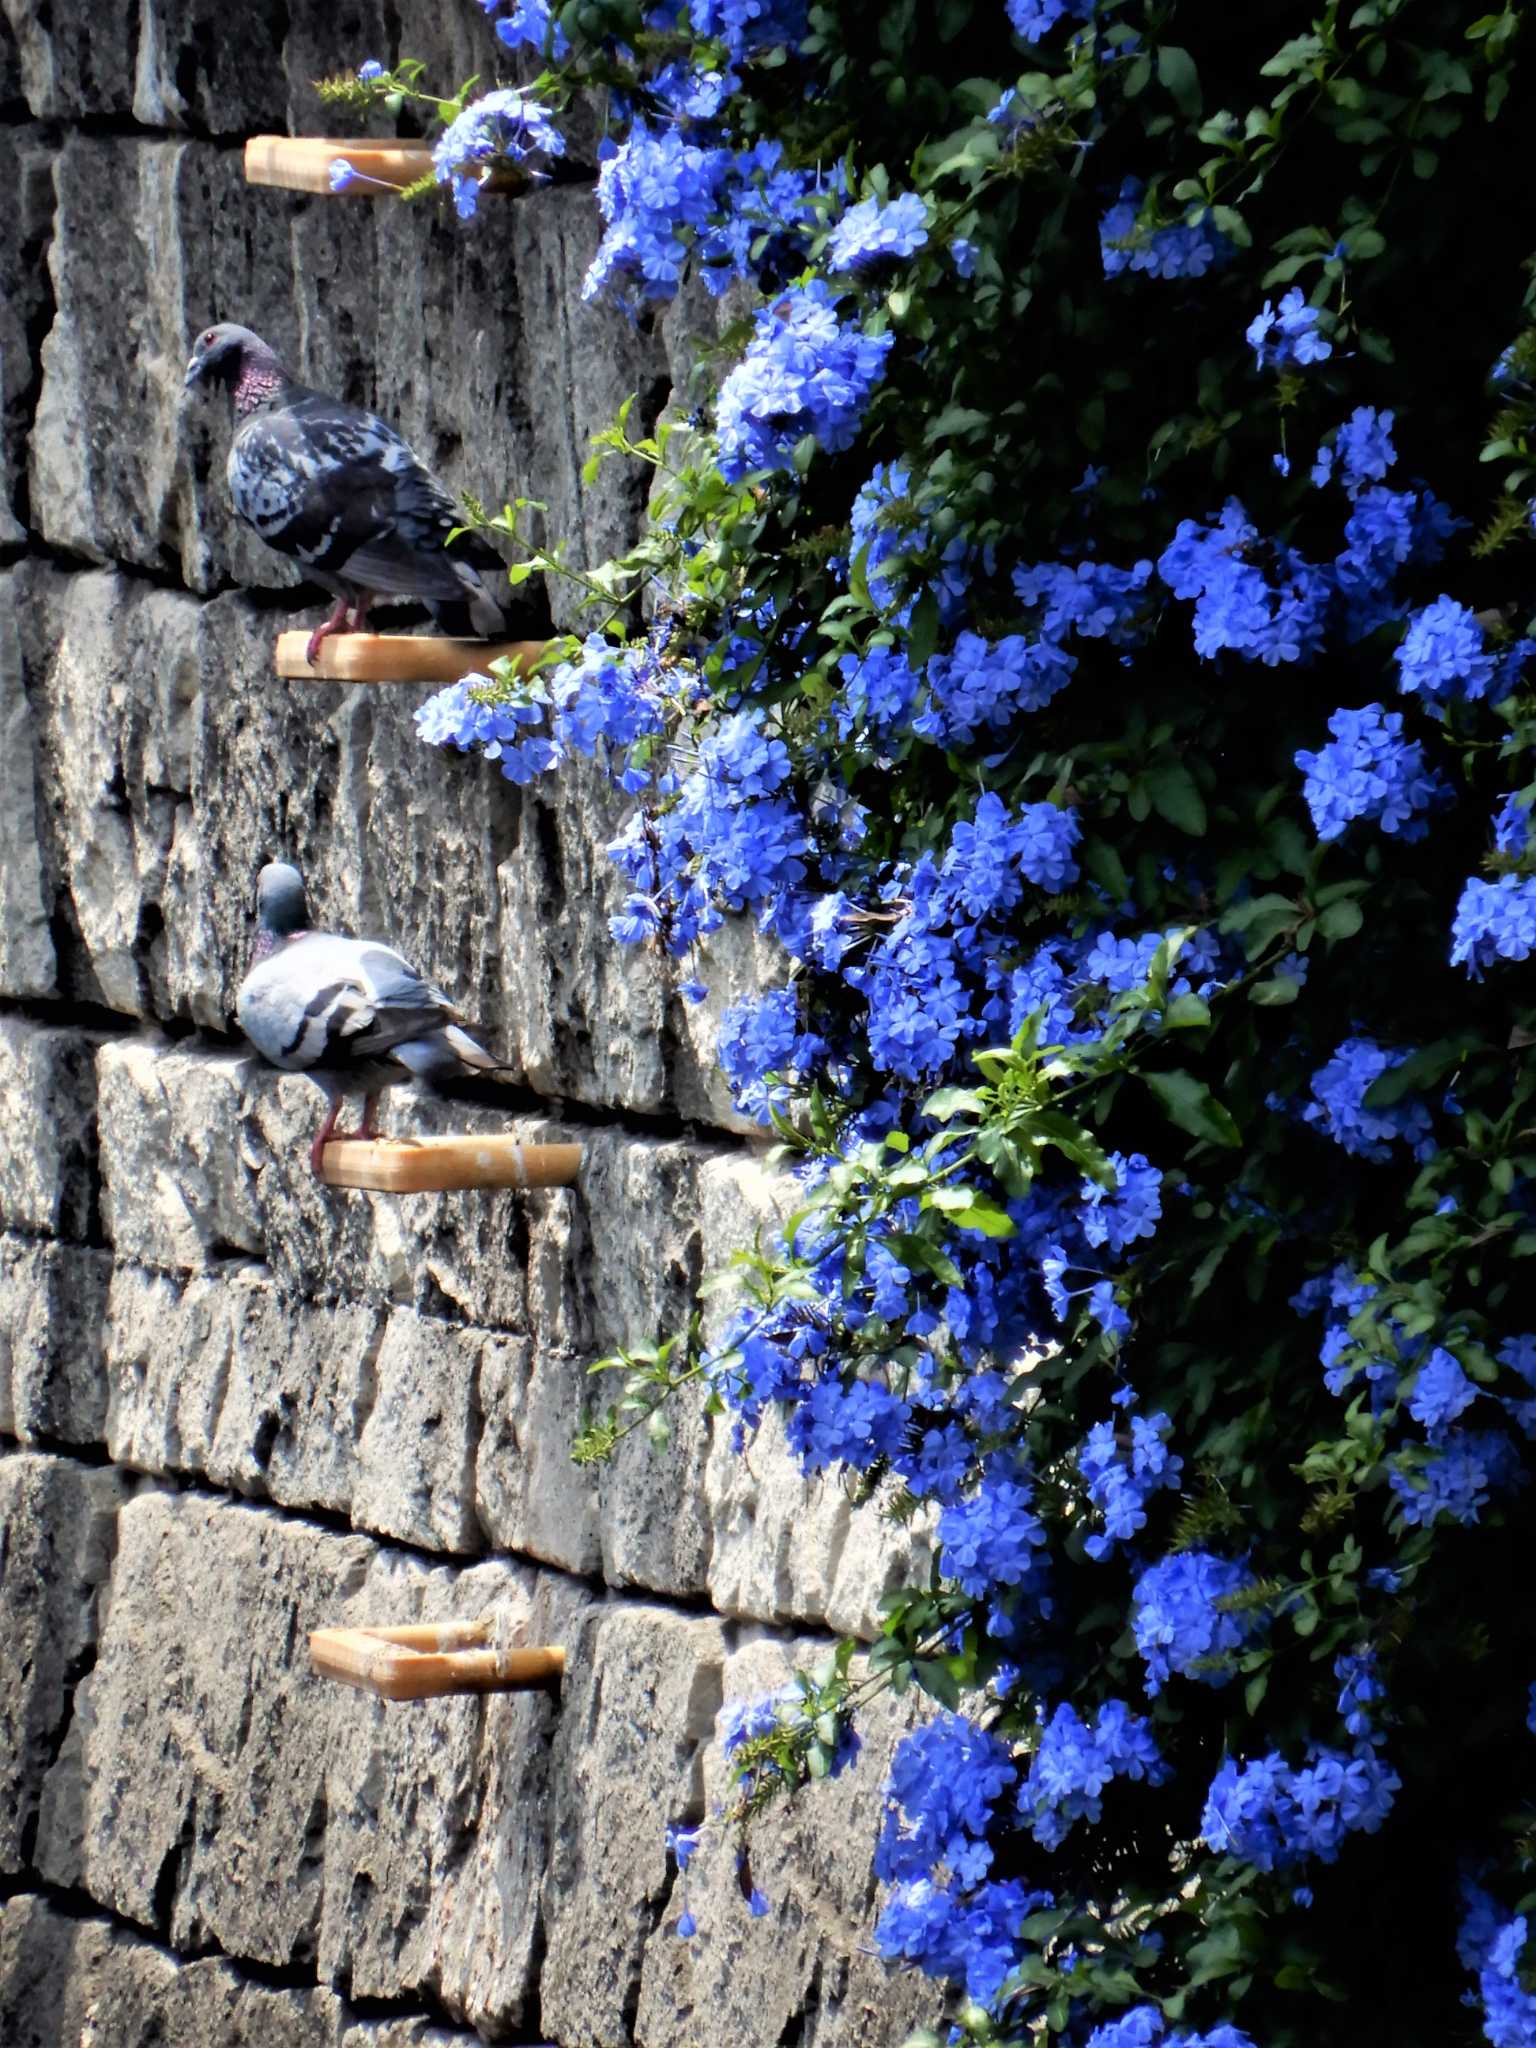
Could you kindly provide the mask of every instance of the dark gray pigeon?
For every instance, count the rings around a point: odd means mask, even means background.
[[[386,1086],[417,1080],[438,1084],[469,1072],[497,1072],[499,1063],[456,1023],[448,996],[423,980],[398,952],[385,944],[309,930],[303,878],[287,863],[268,863],[258,875],[258,927],[253,964],[237,995],[238,1025],[259,1055],[281,1070],[309,1075],[326,1092],[330,1110],[311,1147],[311,1165],[318,1178],[326,1143],[374,1136],[377,1096]],[[338,1132],[335,1127],[346,1089],[364,1091],[364,1114],[357,1132]]]
[[[299,561],[307,576],[335,595],[337,605],[308,642],[307,659],[312,666],[324,637],[343,630],[361,630],[371,603],[384,598],[425,603],[438,624],[451,634],[491,639],[511,631],[511,604],[504,563],[480,537],[464,533],[449,546],[447,535],[462,523],[460,508],[394,429],[373,414],[297,383],[268,344],[245,327],[223,322],[200,333],[186,371],[185,387],[221,385],[230,391],[236,425],[227,460],[227,478],[236,513],[272,548]]]

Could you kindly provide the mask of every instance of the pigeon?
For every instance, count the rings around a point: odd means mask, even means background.
[[[463,1074],[503,1071],[501,1064],[456,1023],[450,999],[426,981],[388,944],[309,930],[304,884],[296,867],[274,861],[261,868],[257,885],[258,928],[252,966],[237,994],[238,1025],[254,1049],[273,1066],[312,1077],[327,1095],[330,1109],[311,1147],[311,1168],[319,1178],[327,1143],[376,1137],[376,1098],[385,1087],[417,1079],[435,1085]],[[364,1113],[357,1132],[337,1131],[336,1123],[347,1087],[365,1091]]]
[[[509,602],[496,594],[498,581],[505,587],[506,564],[473,532],[447,538],[463,521],[457,503],[385,420],[296,382],[271,347],[248,328],[223,322],[199,334],[187,367],[184,389],[221,384],[230,392],[236,425],[227,460],[228,483],[236,512],[270,547],[301,562],[307,576],[334,594],[335,608],[306,644],[311,667],[325,638],[343,630],[361,631],[370,605],[382,598],[420,601],[449,633],[485,638],[510,632]]]

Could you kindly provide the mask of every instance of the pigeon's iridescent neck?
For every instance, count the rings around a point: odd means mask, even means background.
[[[305,935],[303,931],[277,933],[264,926],[259,926],[255,938],[252,957],[253,964],[260,962],[291,940]]]
[[[240,417],[246,416],[278,395],[283,383],[282,373],[274,363],[246,361],[233,395],[235,416]]]

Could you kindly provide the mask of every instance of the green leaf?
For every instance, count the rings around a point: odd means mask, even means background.
[[[1170,1120],[1179,1128],[1198,1138],[1226,1147],[1241,1145],[1241,1133],[1231,1113],[1215,1098],[1207,1085],[1185,1070],[1175,1070],[1167,1073],[1145,1074],[1142,1078]]]
[[[1144,780],[1153,805],[1160,816],[1191,836],[1203,836],[1207,828],[1207,815],[1204,801],[1192,776],[1181,762],[1169,762],[1152,768]]]
[[[1188,50],[1176,45],[1165,44],[1158,50],[1157,71],[1159,82],[1174,100],[1180,111],[1190,118],[1198,117],[1202,106],[1202,98],[1197,68]]]

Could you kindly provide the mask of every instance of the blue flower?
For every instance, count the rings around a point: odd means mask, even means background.
[[[678,287],[689,246],[683,231],[696,232],[708,223],[720,204],[721,190],[734,164],[729,151],[692,144],[675,128],[652,129],[637,119],[623,143],[598,167],[597,204],[609,226],[583,280],[582,298],[590,300],[606,289],[631,290],[642,300],[671,298]]]
[[[1526,1476],[1511,1439],[1497,1431],[1449,1430],[1436,1448],[1405,1459],[1388,1473],[1406,1527],[1430,1527],[1442,1514],[1462,1526],[1476,1523],[1492,1495],[1523,1485]]]
[[[874,1861],[875,1876],[888,1882],[927,1878],[940,1863],[966,1884],[979,1882],[990,1867],[993,1853],[986,1841],[995,1805],[1017,1778],[1010,1748],[994,1734],[958,1713],[943,1713],[902,1740],[895,1751],[885,1789],[886,1810]]]
[[[920,196],[907,192],[886,203],[871,197],[851,207],[833,229],[826,252],[827,267],[836,272],[851,273],[862,281],[915,253],[928,239],[928,209]]]
[[[976,244],[964,237],[956,236],[950,244],[950,255],[959,276],[969,281],[975,273],[979,252]]]
[[[1375,1740],[1375,1707],[1385,1696],[1385,1690],[1377,1674],[1377,1660],[1374,1652],[1369,1650],[1356,1654],[1341,1653],[1334,1661],[1334,1674],[1341,1687],[1337,1708],[1348,1733],[1363,1740]]]
[[[1444,594],[1432,604],[1414,614],[1395,657],[1400,668],[1399,688],[1406,693],[1416,693],[1437,703],[1452,695],[1475,700],[1486,694],[1498,668],[1494,656],[1486,649],[1483,634],[1469,609]]]
[[[1333,452],[1342,465],[1341,481],[1351,496],[1356,496],[1368,483],[1382,480],[1396,461],[1396,453],[1391,438],[1395,414],[1363,406],[1356,408],[1337,432]]]
[[[358,67],[357,76],[359,82],[370,83],[385,76],[386,67],[379,60],[367,59]]]
[[[945,1509],[939,1520],[938,1536],[945,1575],[974,1597],[983,1599],[1000,1587],[1017,1587],[1031,1580],[1041,1566],[1037,1553],[1047,1542],[1046,1529],[1033,1508],[1033,1493],[1028,1481],[1005,1464],[984,1475],[973,1497]]]
[[[969,630],[960,633],[948,655],[934,655],[927,667],[931,706],[913,721],[914,729],[928,739],[968,743],[981,732],[1010,727],[1020,713],[1041,710],[1071,679],[1077,665],[1075,658],[1050,640],[1031,641],[1017,634],[992,642]]]
[[[1121,1254],[1132,1241],[1154,1235],[1161,1212],[1162,1175],[1143,1155],[1114,1152],[1107,1156],[1116,1176],[1113,1189],[1085,1176],[1081,1184],[1082,1230],[1087,1242],[1095,1247],[1107,1246],[1113,1254]]]
[[[1476,877],[1468,881],[1460,897],[1455,915],[1450,958],[1453,964],[1464,964],[1476,979],[1498,960],[1525,960],[1536,950],[1536,876],[1505,875],[1492,883]]]
[[[1015,33],[1026,42],[1037,43],[1062,19],[1069,16],[1084,21],[1092,20],[1098,0],[1006,0],[1007,17]]]
[[[689,15],[696,34],[724,42],[733,60],[774,47],[799,44],[805,33],[806,12],[804,0],[691,0]]]
[[[1166,1447],[1173,1427],[1169,1415],[1160,1412],[1149,1417],[1132,1416],[1125,1431],[1117,1421],[1105,1421],[1094,1425],[1078,1450],[1078,1466],[1090,1501],[1103,1517],[1104,1530],[1091,1532],[1083,1542],[1088,1556],[1100,1561],[1111,1554],[1116,1544],[1129,1541],[1147,1525],[1146,1502],[1155,1491],[1178,1486],[1184,1462]]]
[[[331,161],[329,169],[329,188],[333,194],[345,192],[353,183],[359,181],[359,174],[354,167],[346,158],[338,157]]]
[[[1321,312],[1307,304],[1300,287],[1293,287],[1281,300],[1277,308],[1268,300],[1246,330],[1246,338],[1255,351],[1257,367],[1275,369],[1313,364],[1332,354],[1332,345],[1320,331]]]
[[[818,1380],[803,1400],[792,1409],[786,1425],[786,1437],[808,1475],[841,1463],[861,1472],[901,1450],[911,1413],[908,1405],[879,1383],[854,1378],[848,1385],[833,1376]]]
[[[1495,849],[1500,855],[1513,860],[1525,859],[1531,843],[1531,818],[1536,792],[1529,789],[1507,795],[1495,816],[1493,823]]]
[[[1301,750],[1293,758],[1305,774],[1304,792],[1320,842],[1338,839],[1352,821],[1366,819],[1379,824],[1384,832],[1410,842],[1422,838],[1428,829],[1424,813],[1450,799],[1450,788],[1441,775],[1425,767],[1422,744],[1402,738],[1403,717],[1374,702],[1355,712],[1341,707],[1327,722],[1334,739],[1316,752]]]
[[[1041,1736],[1018,1796],[1019,1816],[1038,1842],[1048,1850],[1056,1850],[1079,1818],[1097,1822],[1102,1816],[1102,1791],[1118,1776],[1160,1785],[1169,1775],[1146,1719],[1133,1713],[1124,1702],[1112,1699],[1104,1703],[1091,1727],[1068,1704],[1059,1705],[1047,1720],[1043,1706]]]
[[[1532,2048],[1536,2041],[1536,1996],[1526,1989],[1522,1977],[1522,1958],[1529,1938],[1528,1919],[1520,1914],[1501,1926],[1496,1922],[1485,1936],[1480,1929],[1469,1944],[1464,1927],[1463,1959],[1477,1972],[1484,2035],[1491,2048]]]
[[[433,148],[433,171],[439,183],[450,185],[458,213],[463,219],[475,215],[480,187],[499,166],[519,166],[540,174],[533,164],[534,158],[562,156],[566,146],[549,109],[519,88],[501,88],[470,104],[447,128]]]
[[[827,1050],[823,1039],[800,1028],[797,990],[785,987],[739,1001],[728,1008],[720,1021],[717,1056],[738,1108],[765,1124],[771,1123],[770,1108],[786,1108],[793,1092],[785,1079],[769,1084],[769,1074],[793,1078],[808,1075],[818,1057]]]
[[[1217,1853],[1233,1855],[1262,1871],[1282,1870],[1315,1857],[1327,1864],[1336,1861],[1348,1833],[1376,1833],[1389,1812],[1402,1781],[1379,1754],[1368,1748],[1351,1756],[1328,1749],[1313,1749],[1302,1769],[1292,1769],[1278,1752],[1241,1763],[1228,1757],[1211,1783],[1202,1821],[1202,1837]]]
[[[1343,1041],[1327,1063],[1310,1077],[1313,1101],[1302,1110],[1302,1120],[1317,1127],[1349,1153],[1379,1163],[1391,1158],[1390,1144],[1399,1140],[1410,1145],[1415,1158],[1426,1159],[1434,1153],[1429,1111],[1420,1099],[1410,1095],[1380,1110],[1368,1107],[1364,1099],[1374,1082],[1408,1058],[1407,1051],[1390,1052],[1365,1036]]]
[[[1228,1611],[1223,1605],[1256,1583],[1246,1565],[1201,1551],[1176,1552],[1143,1571],[1133,1590],[1132,1625],[1137,1646],[1147,1665],[1147,1691],[1154,1696],[1171,1674],[1185,1675],[1217,1687],[1232,1677],[1231,1655],[1247,1641],[1259,1622],[1254,1612]]]
[[[1451,1423],[1476,1399],[1478,1390],[1451,1353],[1443,1347],[1435,1347],[1419,1370],[1408,1403],[1409,1411],[1425,1430],[1432,1442],[1440,1441]]]
[[[1145,189],[1141,181],[1128,178],[1123,182],[1116,202],[1105,212],[1100,223],[1101,256],[1106,277],[1114,277],[1130,270],[1166,280],[1200,277],[1231,255],[1233,245],[1214,225],[1207,210],[1199,224],[1180,223],[1158,226],[1144,224],[1139,217]]]
[[[760,470],[793,470],[796,444],[808,436],[829,453],[851,446],[870,395],[882,378],[893,335],[866,333],[856,320],[841,321],[836,313],[837,295],[819,279],[793,288],[757,315],[753,338],[743,359],[726,377],[718,398],[719,467],[730,482]]]
[[[508,48],[530,47],[559,60],[569,54],[570,44],[565,32],[553,18],[550,0],[515,0],[510,13],[495,20],[495,33]]]

